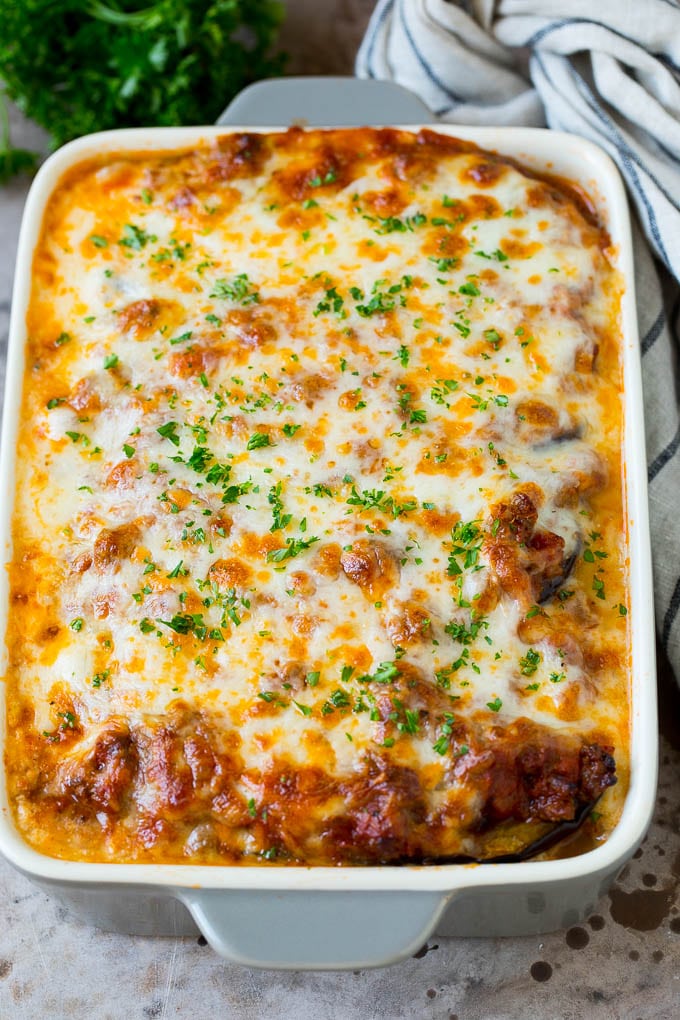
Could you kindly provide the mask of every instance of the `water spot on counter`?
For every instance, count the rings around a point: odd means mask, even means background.
[[[657,883],[657,876],[651,873],[647,873],[642,876],[642,880],[643,884],[647,887],[654,887]]]
[[[454,1013],[450,1013],[449,1016],[448,1020],[459,1020],[458,1014]]]
[[[10,973],[12,969],[13,965],[12,961],[4,959],[0,959],[0,979],[6,978]]]
[[[605,926],[605,919],[600,915],[595,914],[591,916],[588,920],[589,925],[593,931],[598,931],[602,930]]]
[[[578,925],[569,929],[566,934],[565,939],[568,946],[572,949],[579,950],[584,948],[589,944],[590,938],[586,930]]]
[[[639,847],[635,852],[633,856],[633,859],[637,860],[641,858],[643,854],[643,852],[642,847]]]
[[[163,1015],[164,1009],[162,1000],[156,998],[150,1005],[143,1008],[143,1013],[147,1020],[158,1020]]]
[[[680,918],[675,916],[670,922],[670,929],[672,933],[680,934]]]
[[[429,952],[435,951],[439,949],[439,945],[437,944],[430,945],[426,942],[413,956],[414,959],[421,959],[425,957]]]
[[[658,890],[644,889],[637,889],[629,893],[614,887],[609,890],[610,912],[612,918],[617,924],[639,931],[651,931],[659,927],[667,916],[674,899],[675,888]]]
[[[630,960],[634,962],[637,962],[640,958],[640,953],[636,950],[631,950],[628,955]]]
[[[652,954],[652,960],[656,963],[660,963],[663,959],[664,955],[662,951],[656,949]]]
[[[552,976],[553,970],[550,964],[544,961],[538,961],[533,963],[530,969],[530,973],[533,979],[539,982],[547,982]]]
[[[196,941],[198,945],[202,947],[207,946],[207,940],[203,935],[199,935]]]
[[[587,997],[591,1002],[596,1003],[601,1003],[607,1001],[607,997],[602,991],[598,990],[592,990],[587,993]]]
[[[432,999],[436,997],[437,993],[435,989],[431,988],[427,990],[426,994],[428,998]]]

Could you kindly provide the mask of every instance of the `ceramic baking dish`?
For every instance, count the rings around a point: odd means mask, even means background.
[[[648,529],[643,411],[630,230],[625,192],[614,164],[599,148],[574,136],[535,129],[465,127],[438,125],[438,129],[516,158],[529,166],[577,180],[593,199],[610,234],[625,285],[622,308],[625,421],[625,479],[630,545],[630,594],[632,638],[631,718],[632,722],[631,781],[621,820],[606,843],[583,855],[563,859],[506,864],[338,868],[257,868],[77,863],[49,858],[27,847],[14,829],[3,782],[0,792],[0,850],[17,869],[68,905],[79,917],[104,928],[135,934],[180,935],[201,931],[216,951],[232,961],[260,967],[336,969],[386,965],[412,954],[430,935],[487,936],[528,935],[575,924],[590,912],[641,841],[649,823],[655,795],[657,748],[652,580]],[[84,137],[55,152],[38,173],[27,202],[20,238],[11,323],[2,439],[0,532],[3,560],[9,562],[15,443],[24,368],[25,318],[29,295],[32,257],[47,199],[62,174],[75,163],[100,153],[183,147],[230,129],[223,127],[115,131]],[[282,127],[306,114],[308,123],[323,126],[426,123],[431,118],[416,98],[396,87],[347,79],[304,79],[258,85],[240,95],[222,122],[252,129]],[[7,573],[0,577],[0,634],[6,630]]]

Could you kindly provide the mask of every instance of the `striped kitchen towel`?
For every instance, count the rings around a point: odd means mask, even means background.
[[[602,146],[618,164],[648,243],[634,222],[638,316],[641,339],[657,629],[677,676],[680,680],[680,380],[677,373],[680,302],[680,1],[670,0],[552,0],[379,0],[357,57],[357,76],[393,80],[417,93],[441,120],[462,124],[543,125],[581,135]]]

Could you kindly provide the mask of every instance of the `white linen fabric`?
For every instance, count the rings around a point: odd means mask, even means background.
[[[679,349],[680,275],[680,0],[440,0],[379,0],[356,59],[357,76],[393,80],[417,93],[441,120],[460,124],[545,126],[571,132],[597,142],[618,163],[648,245],[634,221],[635,282],[642,358],[657,630],[676,675],[680,680],[680,389],[676,372]]]

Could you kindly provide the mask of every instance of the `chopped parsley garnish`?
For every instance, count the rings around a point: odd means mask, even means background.
[[[374,314],[380,314],[391,311],[399,304],[403,308],[406,304],[406,298],[402,291],[412,286],[413,282],[412,277],[406,275],[401,278],[401,282],[391,285],[384,291],[379,288],[385,285],[387,281],[379,280],[374,283],[371,292],[372,296],[368,302],[356,305],[356,310],[360,316],[367,318]],[[350,292],[356,301],[364,301],[364,293],[356,287],[351,287]]]
[[[455,268],[459,261],[458,257],[444,257],[440,258],[430,255],[429,260],[435,263],[435,264],[439,272],[448,272]]]
[[[90,240],[95,247],[100,248],[104,248],[108,247],[108,242],[106,238],[100,235],[96,234],[90,235]]]
[[[332,692],[328,699],[333,706],[337,708],[349,707],[351,703],[351,699],[346,691],[340,688],[338,688]]]
[[[519,659],[520,671],[523,676],[530,676],[535,673],[541,661],[541,654],[532,648],[530,648],[525,655]]]
[[[399,360],[403,368],[404,367],[408,367],[410,355],[409,350],[405,345],[401,345],[396,355],[394,356],[393,360]]]
[[[123,231],[123,236],[118,240],[119,245],[135,251],[140,251],[145,247],[147,243],[154,243],[157,239],[156,235],[151,235],[147,233],[141,228],[133,224],[125,224]]]
[[[482,533],[479,521],[457,522],[451,533],[452,549],[449,554],[447,571],[450,576],[456,576],[462,574],[464,570],[471,569],[475,571],[483,568],[479,561],[479,556],[482,545]]]
[[[105,670],[95,673],[91,682],[93,687],[98,688],[102,686],[108,679],[110,675],[110,669],[105,669]]]
[[[215,282],[214,288],[210,295],[211,298],[217,298],[228,299],[244,305],[259,303],[261,299],[259,293],[249,279],[247,274],[243,273],[238,275],[231,280],[222,279]]]
[[[319,541],[319,537],[312,537],[308,539],[287,538],[285,548],[281,548],[274,550],[270,550],[267,554],[267,562],[274,562],[278,563],[297,556],[303,551],[307,549],[313,544]]]
[[[337,174],[334,169],[330,169],[324,176],[323,178],[318,174],[309,180],[308,183],[310,187],[315,188],[335,182],[337,178]]]
[[[433,746],[433,750],[440,755],[446,754],[450,745],[450,740],[453,730],[454,716],[447,712],[444,717],[444,721],[440,727],[440,735]]]
[[[178,424],[176,421],[170,421],[157,428],[158,434],[167,439],[174,445],[178,447],[180,442],[177,432]]]
[[[332,312],[344,318],[346,314],[343,310],[344,301],[343,297],[339,294],[334,286],[328,286],[325,292],[325,298],[319,301],[313,312],[313,316],[316,317],[322,313]]]
[[[490,260],[495,260],[499,262],[504,262],[508,261],[508,256],[498,248],[491,253],[488,253],[480,250],[476,250],[475,255]]]
[[[238,484],[231,485],[224,489],[222,497],[222,502],[225,504],[232,504],[238,502],[239,498],[246,493],[249,492],[252,487],[252,482],[249,481]],[[206,481],[209,477],[210,471],[206,477]]]
[[[214,456],[210,449],[204,446],[196,445],[190,456],[186,462],[188,466],[198,473],[204,473]]]
[[[292,519],[292,515],[283,513],[284,505],[281,498],[282,482],[280,481],[270,488],[268,495],[268,501],[272,508],[273,523],[270,529],[271,532],[285,529]]]
[[[415,510],[418,505],[417,500],[408,500],[402,504],[396,503],[393,497],[382,490],[362,490],[360,494],[352,484],[351,495],[346,501],[349,505],[361,507],[365,509],[376,509],[386,513],[391,513],[395,519],[405,513]]]
[[[489,625],[487,621],[482,617],[471,620],[469,627],[466,626],[464,622],[452,621],[447,624],[444,629],[447,634],[454,640],[464,645],[468,645],[472,644],[483,629],[488,629]]]
[[[188,569],[183,567],[183,560],[180,560],[177,564],[166,576],[169,579],[173,579],[182,576],[186,576],[188,573]]]
[[[80,632],[84,625],[84,620],[80,617],[76,617],[71,621],[69,625],[70,629],[76,632]]]
[[[207,628],[204,622],[203,614],[184,614],[180,613],[175,615],[169,620],[160,620],[159,622],[164,626],[181,635],[186,635],[192,633],[200,640],[204,640],[207,634]]]
[[[249,438],[246,449],[250,451],[273,445],[268,434],[256,432]]]
[[[395,232],[404,232],[411,231],[427,222],[427,217],[423,214],[419,212],[411,216],[405,217],[403,220],[397,217],[389,217],[383,218],[379,217],[380,227],[375,229],[375,233],[379,235],[383,235]]]
[[[369,683],[373,682],[380,683],[391,683],[393,679],[400,674],[399,668],[394,660],[393,662],[383,662],[379,664],[373,674],[367,674],[363,675],[359,678],[359,682],[364,683]]]
[[[487,707],[494,712],[499,712],[502,706],[502,701],[499,697],[495,697],[493,701],[487,703]]]
[[[449,406],[446,400],[447,395],[458,389],[458,382],[452,379],[442,380],[437,379],[437,384],[431,388],[430,393],[431,399],[437,404]]]

